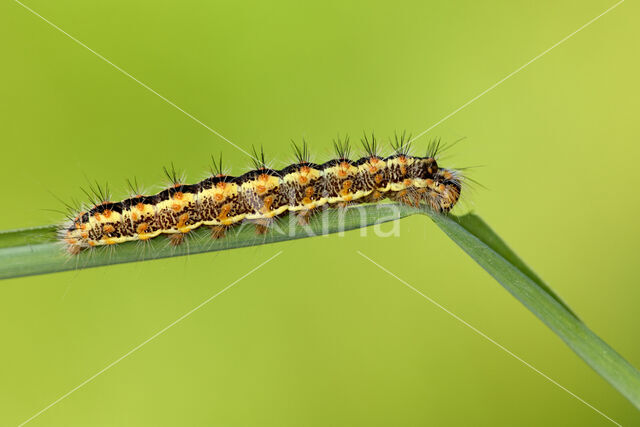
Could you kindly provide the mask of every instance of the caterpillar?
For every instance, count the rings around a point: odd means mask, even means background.
[[[257,233],[264,233],[275,218],[288,213],[296,214],[301,223],[305,223],[316,209],[327,207],[345,207],[353,204],[374,203],[387,199],[413,206],[424,206],[440,213],[448,213],[460,199],[463,175],[457,170],[438,167],[436,157],[441,147],[439,139],[430,142],[424,157],[410,155],[410,139],[403,134],[392,141],[393,155],[381,158],[377,140],[373,134],[361,139],[366,156],[354,161],[349,159],[351,148],[348,138],[334,140],[335,158],[321,164],[311,163],[306,141],[299,146],[293,143],[296,162],[280,170],[273,170],[266,165],[263,150],[258,154],[254,147],[254,169],[239,176],[224,174],[221,157],[217,163],[212,157],[213,165],[211,176],[194,184],[184,184],[171,172],[164,170],[174,184],[154,195],[135,194],[124,200],[114,202],[108,200],[108,191],[95,190],[91,208],[70,216],[70,220],[61,227],[59,234],[69,253],[76,254],[85,249],[99,246],[114,245],[130,241],[145,241],[164,234],[170,236],[172,244],[178,245],[189,232],[204,225],[210,228],[212,238],[222,238],[228,229],[244,221],[255,222]]]

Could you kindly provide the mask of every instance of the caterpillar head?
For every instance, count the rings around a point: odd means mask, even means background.
[[[432,188],[435,193],[434,195],[436,207],[436,210],[440,212],[449,212],[459,200],[461,192],[461,184],[462,176],[458,171],[440,168],[434,175]]]
[[[419,191],[421,202],[437,212],[449,212],[459,200],[461,191],[461,173],[455,170],[446,169],[439,167],[437,162],[434,157],[426,157],[416,162],[415,176],[422,179]]]

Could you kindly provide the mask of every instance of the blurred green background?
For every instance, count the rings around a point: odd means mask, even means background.
[[[640,414],[428,220],[418,217],[402,220],[400,238],[381,238],[356,232],[225,252],[3,281],[0,285],[0,425],[17,425],[281,249],[282,255],[34,420],[33,425],[604,425],[610,422],[355,254],[359,249],[623,425],[640,425]],[[334,135],[374,130],[385,139],[397,129],[419,133],[614,4],[610,1],[460,2],[295,2],[124,1],[94,2],[29,0],[27,5],[246,150],[260,143],[278,167],[292,159],[288,139],[308,139],[318,162],[329,158]],[[431,136],[451,141],[466,137],[442,163],[446,166],[481,166],[471,176],[487,187],[465,195],[468,207],[475,210],[557,291],[595,332],[636,366],[640,366],[638,262],[638,160],[639,32],[637,3],[626,2],[418,140],[415,146],[422,151]],[[110,183],[117,198],[126,194],[125,178],[137,177],[151,192],[164,182],[161,167],[172,162],[193,181],[204,177],[210,154],[222,153],[235,174],[246,170],[249,158],[13,1],[1,2],[2,67],[0,71],[0,177],[4,183],[1,230],[60,222],[59,200],[85,199],[79,188],[90,178]]]

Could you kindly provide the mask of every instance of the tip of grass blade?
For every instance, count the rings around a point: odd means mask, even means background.
[[[635,406],[640,409],[640,372],[605,342],[588,328],[568,307],[504,242],[484,221],[474,214],[469,214],[459,217],[436,215],[425,212],[447,235],[509,292],[534,314],[565,342],[573,351]]]

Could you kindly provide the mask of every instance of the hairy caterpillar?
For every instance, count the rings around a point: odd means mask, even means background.
[[[60,231],[60,238],[65,242],[70,253],[75,254],[86,248],[123,243],[129,241],[143,241],[165,234],[170,235],[172,244],[180,244],[184,235],[201,226],[211,227],[212,238],[222,237],[228,228],[244,221],[255,222],[258,232],[263,232],[275,218],[289,212],[294,213],[304,223],[315,209],[323,207],[343,207],[351,204],[374,203],[386,198],[413,206],[423,205],[437,212],[445,213],[452,209],[460,198],[462,177],[459,171],[439,167],[436,158],[440,145],[439,141],[430,142],[425,158],[409,155],[409,140],[404,134],[391,143],[394,154],[385,158],[378,156],[378,145],[374,136],[363,138],[362,142],[367,155],[355,161],[349,160],[350,147],[348,139],[333,141],[337,157],[322,164],[310,163],[306,141],[300,147],[293,143],[297,162],[279,170],[270,169],[265,164],[263,151],[258,155],[254,149],[255,169],[236,177],[223,174],[221,160],[215,163],[211,176],[195,184],[181,184],[174,174],[165,171],[174,184],[170,187],[154,195],[136,195],[118,202],[107,201],[105,192],[96,189],[94,206],[75,215]]]

